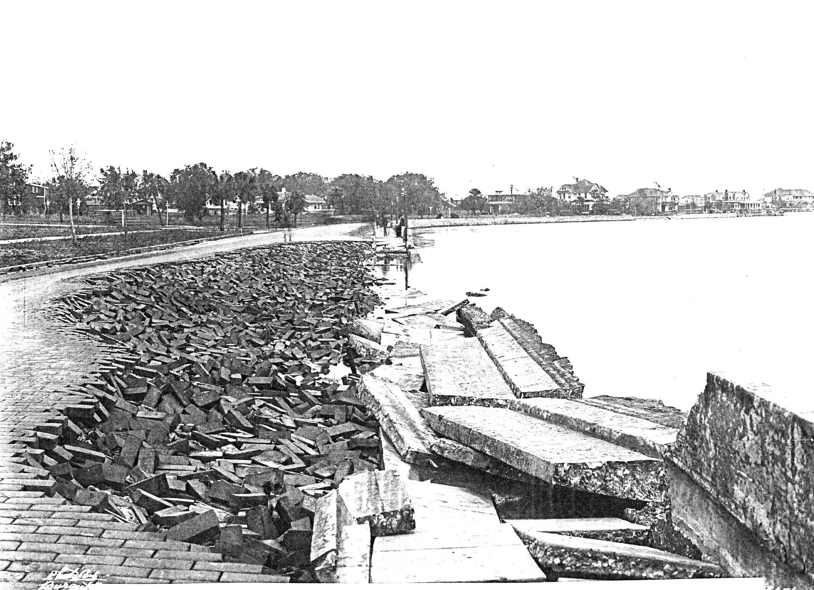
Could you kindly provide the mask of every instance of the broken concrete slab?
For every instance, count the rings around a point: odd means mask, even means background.
[[[430,447],[431,451],[448,460],[463,464],[486,473],[507,479],[528,483],[536,484],[536,478],[470,447],[449,439],[439,437]]]
[[[355,524],[370,523],[372,535],[377,537],[409,532],[415,528],[415,516],[409,497],[397,471],[388,470],[386,471],[366,471],[346,477],[339,486],[337,503],[340,524]]]
[[[408,317],[414,315],[421,315],[435,313],[446,309],[455,304],[454,300],[431,300],[431,301],[411,303],[411,304],[399,307],[388,307],[385,318],[390,319]]]
[[[520,319],[494,310],[493,315],[498,316],[497,323],[504,327],[523,349],[529,357],[535,361],[563,390],[567,390],[569,394],[563,397],[574,398],[581,398],[584,390],[584,386],[575,375],[570,361],[565,357],[560,357],[554,346],[543,342],[534,326]]]
[[[429,448],[436,438],[426,425],[418,410],[406,397],[399,387],[393,383],[371,375],[363,375],[357,390],[359,397],[374,414],[401,457],[409,463],[425,463],[436,455]]]
[[[669,492],[672,506],[671,522],[710,558],[722,564],[732,576],[759,577],[766,580],[766,587],[777,588],[814,588],[814,575],[796,570],[783,561],[781,557],[766,549],[754,532],[741,523],[714,498],[685,473],[667,461],[670,484]]]
[[[343,525],[340,529],[337,542],[337,551],[336,572],[334,578],[334,583],[345,584],[366,584],[370,582],[371,545],[372,537],[369,523]]]
[[[462,523],[457,527],[427,525],[411,534],[378,538],[374,544],[371,560],[371,583],[499,582],[520,582],[545,581],[545,576],[535,564],[528,552],[512,530],[511,526],[495,522],[487,525],[483,523],[472,524]]]
[[[320,582],[326,583],[334,581],[337,560],[338,522],[337,491],[333,490],[316,500],[316,507],[314,512],[313,531],[311,542],[310,559],[316,575]]]
[[[485,328],[477,330],[477,338],[517,398],[540,397],[571,397],[571,390],[560,387],[544,369],[531,358],[500,322],[496,322]]]
[[[613,517],[598,517],[594,518],[558,518],[527,520],[506,520],[505,522],[530,533],[550,533],[557,534],[638,545],[647,545],[649,538],[649,531],[648,527],[632,523],[622,519]]]
[[[381,345],[382,334],[384,323],[380,321],[356,318],[351,321],[349,327],[349,331],[350,333]]]
[[[494,505],[490,498],[478,495],[470,491],[457,487],[424,481],[406,480],[404,484],[410,497],[416,516],[416,529],[424,529],[436,525],[454,526],[459,527],[461,523],[491,525],[498,524],[500,520]]]
[[[710,373],[704,390],[693,407],[669,457],[670,471],[682,485],[670,486],[673,513],[680,528],[702,551],[719,557],[728,568],[739,575],[766,575],[770,585],[787,586],[789,578],[809,578],[808,585],[814,588],[814,545],[811,541],[814,536],[814,448],[814,404],[808,396],[784,394],[761,384],[742,385],[721,375]],[[750,532],[740,541],[741,534],[728,534],[740,530]]]
[[[586,403],[582,400],[536,398],[532,399],[515,400],[509,404],[509,408],[551,423],[584,433],[655,458],[661,458],[667,450],[675,441],[678,430],[660,425],[650,421]]]
[[[480,343],[472,339],[460,338],[448,343],[431,337],[430,345],[421,347],[421,358],[430,404],[435,406],[442,405],[482,405],[504,407],[516,397]]]
[[[685,578],[715,578],[724,576],[724,571],[716,564],[693,560],[648,547],[535,531],[534,526],[524,527],[521,521],[514,521],[513,526],[533,558],[550,579],[560,577],[614,580]]]
[[[662,462],[636,452],[508,409],[467,406],[428,407],[421,411],[431,428],[441,435],[469,446],[548,483],[600,494],[636,500],[659,501],[666,494]]]

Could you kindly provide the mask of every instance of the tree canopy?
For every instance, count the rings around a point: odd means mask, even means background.
[[[10,211],[17,213],[26,208],[27,186],[31,168],[19,162],[19,156],[15,153],[13,143],[4,140],[0,145],[0,202],[3,212]]]
[[[286,189],[286,192],[293,192],[298,191],[304,195],[314,195],[322,197],[326,196],[327,188],[326,180],[321,176],[315,173],[297,172],[297,173],[285,176],[282,182],[282,186]]]
[[[215,171],[204,162],[192,165],[188,165],[181,169],[175,169],[170,177],[170,184],[176,205],[189,221],[195,218],[202,219],[207,201],[213,198],[220,198],[219,190],[225,189],[219,182]]]

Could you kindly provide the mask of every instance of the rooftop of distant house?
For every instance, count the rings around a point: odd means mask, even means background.
[[[606,194],[607,190],[602,186],[585,179],[574,178],[576,182],[563,184],[557,192],[560,193],[573,193],[577,194],[597,192]]]

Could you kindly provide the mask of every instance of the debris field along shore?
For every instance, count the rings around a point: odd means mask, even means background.
[[[281,582],[538,581],[560,577],[620,579],[722,576],[719,566],[699,560],[698,550],[670,528],[662,455],[671,448],[676,431],[623,400],[582,400],[583,388],[570,364],[528,324],[498,309],[490,315],[467,301],[433,300],[417,290],[396,287],[372,272],[382,259],[410,255],[386,242],[376,255],[366,242],[281,244],[188,262],[127,270],[84,278],[85,288],[60,299],[53,311],[80,331],[118,349],[100,378],[81,388],[88,401],[67,408],[65,418],[40,426],[28,462],[50,472],[43,489],[171,540],[203,545],[226,561],[252,564]],[[578,494],[584,503],[569,519],[510,514],[504,498],[428,482],[461,471],[512,481],[534,496],[544,489]]]
[[[270,572],[301,581],[313,581],[308,571],[312,521],[317,499],[353,473],[378,469],[382,465],[378,423],[353,394],[354,378],[329,375],[346,354],[348,321],[368,313],[376,302],[365,267],[370,245],[349,242],[288,244],[227,254],[203,260],[123,271],[86,278],[87,288],[60,300],[61,314],[72,319],[77,329],[121,347],[122,354],[111,362],[105,377],[83,388],[90,401],[69,409],[65,421],[44,426],[37,435],[40,451],[35,456],[51,473],[52,492],[139,525],[144,531],[164,531],[169,539],[210,545],[226,559],[261,564]],[[366,358],[358,357],[352,362],[357,369],[365,369]]]

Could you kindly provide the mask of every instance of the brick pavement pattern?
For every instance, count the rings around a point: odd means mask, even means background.
[[[163,535],[139,530],[139,525],[121,522],[111,515],[92,512],[92,507],[75,505],[54,492],[55,481],[41,463],[45,446],[72,426],[69,407],[97,405],[96,399],[80,387],[98,380],[121,360],[122,350],[74,331],[71,326],[48,310],[48,302],[84,287],[83,276],[122,268],[193,259],[219,252],[286,241],[342,239],[352,226],[333,226],[236,238],[149,255],[104,261],[98,264],[30,274],[17,278],[12,276],[0,282],[0,581],[5,587],[38,588],[50,573],[65,566],[98,572],[101,581],[108,583],[229,582],[282,582],[289,578],[264,574],[262,565],[223,562],[221,556],[205,547],[165,539]]]

